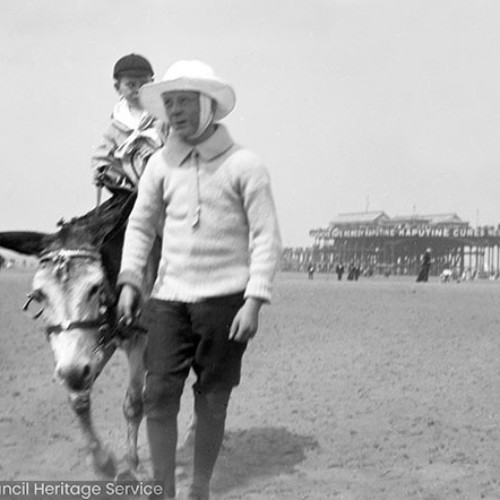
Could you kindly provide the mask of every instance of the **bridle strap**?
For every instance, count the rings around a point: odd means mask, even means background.
[[[100,253],[98,251],[91,249],[60,249],[58,250],[49,250],[44,252],[40,254],[39,259],[40,263],[42,263],[50,261],[54,263],[75,258],[88,258],[94,260],[100,261],[101,259]]]
[[[95,320],[77,321],[58,324],[56,325],[51,325],[46,327],[46,331],[47,335],[60,333],[64,331],[68,331],[76,329],[88,329],[99,328],[105,325],[101,319],[97,319]]]
[[[94,215],[94,222],[97,222],[100,210],[101,203],[102,197],[102,192],[103,188],[102,185],[97,185],[96,190],[96,205]]]
[[[47,340],[51,334],[58,334],[64,331],[70,331],[76,329],[91,329],[98,328],[100,333],[99,347],[106,350],[111,344],[116,343],[116,338],[124,327],[120,322],[111,325],[105,318],[98,320],[76,321],[46,327]],[[141,326],[135,325],[132,327],[137,334],[146,334],[147,330]]]
[[[29,309],[30,305],[33,300],[35,300],[35,297],[33,293],[29,293],[27,296],[27,300],[23,306],[22,309],[23,312],[27,313]],[[41,307],[39,311],[34,314],[31,318],[31,319],[35,320],[39,318],[43,313],[44,311],[44,307]]]

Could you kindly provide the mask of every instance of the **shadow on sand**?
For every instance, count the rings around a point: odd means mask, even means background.
[[[219,456],[215,474],[212,483],[213,492],[223,493],[235,488],[241,488],[255,479],[275,476],[283,474],[291,474],[296,466],[306,458],[306,451],[318,448],[318,443],[311,437],[294,434],[283,428],[266,427],[232,431],[226,431],[222,450]]]

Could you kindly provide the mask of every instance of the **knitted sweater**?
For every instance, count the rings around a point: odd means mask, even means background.
[[[157,277],[152,294],[154,298],[187,302],[195,302],[207,298],[244,291],[246,297],[254,297],[266,301],[270,300],[272,282],[280,259],[281,245],[278,225],[268,172],[255,154],[233,143],[225,127],[219,124],[215,132],[210,138],[194,147],[182,141],[173,133],[168,137],[166,145],[152,156],[139,183],[138,198],[129,219],[125,237],[119,284],[128,283],[140,289],[145,269],[145,264],[159,225],[163,225],[162,253]]]

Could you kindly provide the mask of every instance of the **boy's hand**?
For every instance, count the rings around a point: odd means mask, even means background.
[[[256,298],[248,297],[244,304],[237,313],[230,328],[229,339],[238,342],[246,342],[256,335],[258,327],[258,317],[262,301]]]
[[[98,187],[103,187],[104,185],[104,181],[106,177],[106,172],[105,174],[106,167],[100,167],[94,171],[94,175],[93,180],[94,184]]]
[[[122,167],[118,164],[110,164],[110,165],[99,167],[94,174],[94,184],[99,187],[106,187],[112,192],[117,189],[131,191],[135,189],[132,183],[126,175],[124,175]]]
[[[120,294],[117,307],[118,319],[125,326],[129,326],[133,324],[139,311],[139,293],[133,286],[125,284],[122,288]]]

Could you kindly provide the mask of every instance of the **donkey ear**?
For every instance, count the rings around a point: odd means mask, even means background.
[[[42,251],[49,236],[47,233],[33,232],[29,232],[25,231],[21,232],[17,231],[18,232],[0,232],[0,247],[4,248],[28,255],[34,255],[38,254]]]

